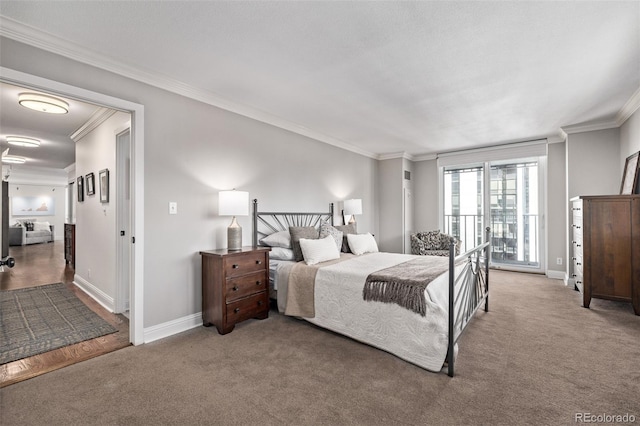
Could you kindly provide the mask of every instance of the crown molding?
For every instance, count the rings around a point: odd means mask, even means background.
[[[67,180],[67,173],[62,169],[58,169],[18,165],[13,165],[6,169],[3,165],[3,176],[8,175],[10,176],[6,180],[11,184],[34,185],[56,187],[66,187],[68,183]]]
[[[73,141],[77,143],[81,139],[103,123],[118,111],[101,107],[95,111],[89,119],[85,123],[69,136]]]
[[[0,35],[28,45],[138,81],[240,115],[352,152],[371,158],[378,159],[377,154],[361,149],[341,140],[321,133],[249,106],[234,102],[210,91],[205,91],[160,74],[128,65],[94,52],[51,34],[1,15],[2,23],[0,27]]]
[[[572,134],[593,131],[610,129],[620,127],[615,120],[610,121],[586,123],[564,126],[560,130],[564,132],[568,135]]]
[[[566,132],[564,130],[560,129],[558,133],[554,135],[549,135],[546,139],[549,144],[560,143],[566,142],[566,140],[568,136]]]
[[[414,156],[414,161],[419,162],[417,161],[422,161],[437,160],[437,154],[432,154],[426,154]]]
[[[621,109],[616,116],[616,123],[620,126],[632,115],[640,108],[640,87],[639,87]]]
[[[397,159],[399,158],[406,159],[412,161],[414,161],[414,157],[412,155],[403,151],[401,152],[382,154],[376,155],[376,159],[381,160]]]

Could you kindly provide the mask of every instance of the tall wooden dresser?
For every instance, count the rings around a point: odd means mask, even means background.
[[[269,308],[269,247],[244,247],[240,250],[234,251],[223,249],[200,252],[202,259],[202,313],[204,326],[215,325],[220,334],[226,334],[232,331],[236,323],[252,318],[263,319],[268,318]]]
[[[75,269],[75,224],[65,223],[64,226],[64,246],[65,248],[64,253],[65,263],[71,265],[71,267]]]
[[[640,315],[640,195],[616,195],[614,196],[580,196],[572,199],[572,234],[574,278],[576,285],[583,294],[583,306],[589,308],[592,297],[618,301],[631,302],[636,315]]]

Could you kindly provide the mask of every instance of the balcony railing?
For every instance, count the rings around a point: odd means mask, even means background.
[[[517,215],[509,213],[505,214],[501,211],[492,212],[491,229],[492,239],[491,243],[492,261],[498,263],[504,263],[535,266],[539,265],[538,253],[539,245],[538,214],[531,214]],[[483,215],[444,215],[444,232],[459,238],[462,242],[461,253],[466,251],[481,243],[483,238]],[[518,241],[518,236],[521,236],[522,241]]]

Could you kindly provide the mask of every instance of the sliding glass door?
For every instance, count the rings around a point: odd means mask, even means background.
[[[491,229],[491,266],[515,270],[543,271],[541,263],[543,245],[541,240],[543,188],[540,169],[540,159],[535,158],[494,162],[489,162],[461,167],[444,167],[444,204],[443,219],[444,231],[462,240],[461,253],[484,241],[484,230],[488,225]]]

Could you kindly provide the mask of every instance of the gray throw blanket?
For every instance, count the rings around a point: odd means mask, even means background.
[[[397,265],[371,273],[367,278],[363,290],[363,297],[365,301],[378,301],[386,303],[393,303],[417,313],[424,317],[426,313],[426,307],[425,290],[428,284],[437,277],[448,270],[450,258],[438,256],[425,256],[416,259],[401,263]]]

